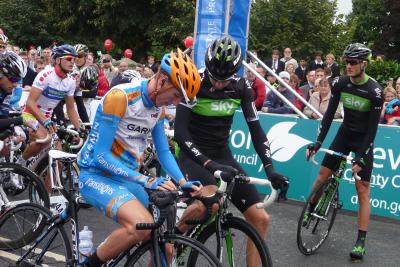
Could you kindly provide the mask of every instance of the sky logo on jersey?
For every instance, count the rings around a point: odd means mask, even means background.
[[[206,116],[229,116],[233,115],[240,105],[241,102],[240,99],[234,99],[230,98],[228,99],[218,100],[199,98],[196,106],[194,106],[193,111],[198,114]]]
[[[346,108],[347,108],[358,111],[365,112],[370,111],[371,107],[371,103],[370,100],[367,99],[362,97],[357,96],[347,93],[342,92],[341,95],[341,101],[343,102],[343,106]]]

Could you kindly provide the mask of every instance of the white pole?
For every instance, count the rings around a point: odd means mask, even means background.
[[[248,54],[253,58],[265,69],[271,74],[275,77],[276,77],[280,84],[282,84],[289,90],[298,98],[299,98],[301,102],[302,102],[321,118],[324,116],[314,107],[307,101],[301,96],[290,86],[279,77],[279,75],[278,75],[266,65],[256,56],[252,53],[253,52],[248,51]],[[265,79],[263,79],[264,83],[266,83]]]
[[[243,60],[242,62],[244,66],[254,74],[258,78],[271,90],[283,101],[288,105],[299,115],[303,118],[306,119],[310,119],[300,110],[291,102],[286,98],[276,89],[260,75],[257,71],[252,68]]]

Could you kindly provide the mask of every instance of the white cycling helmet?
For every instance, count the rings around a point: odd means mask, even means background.
[[[142,79],[141,75],[138,71],[134,70],[128,70],[130,69],[126,70],[121,74],[122,79],[121,80],[122,83],[128,83],[136,81],[140,81]]]
[[[8,37],[6,35],[2,34],[0,34],[0,45],[4,45],[4,46],[8,44]]]

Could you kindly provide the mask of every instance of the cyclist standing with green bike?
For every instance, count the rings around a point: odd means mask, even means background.
[[[208,48],[205,57],[206,69],[201,74],[202,80],[197,98],[197,103],[193,105],[182,103],[177,107],[175,123],[175,138],[181,149],[179,160],[180,167],[189,180],[200,180],[204,187],[202,191],[202,196],[213,196],[217,190],[217,182],[214,175],[217,171],[221,171],[221,178],[228,179],[244,171],[232,155],[228,145],[229,135],[234,114],[237,109],[241,107],[251,134],[253,144],[264,166],[265,171],[275,189],[280,189],[285,193],[288,187],[288,181],[286,177],[276,172],[273,167],[269,143],[259,121],[256,108],[253,101],[251,88],[244,78],[240,77],[236,74],[242,64],[242,55],[240,45],[228,35],[215,40]],[[265,210],[256,208],[256,204],[262,202],[254,185],[248,184],[238,184],[233,190],[232,203],[243,213],[245,217],[255,228],[264,239],[266,237],[269,217]],[[200,219],[206,212],[205,206],[199,201],[188,207],[178,225],[180,231],[186,231],[191,227],[183,223],[188,219]],[[249,244],[247,248],[247,266],[257,266],[257,257],[251,257],[256,251],[253,245]]]
[[[317,152],[326,137],[339,102],[342,101],[344,109],[344,119],[342,124],[338,131],[336,136],[329,149],[347,154],[351,151],[355,153],[355,157],[352,163],[352,171],[360,176],[362,180],[355,180],[356,188],[360,205],[358,213],[358,238],[350,253],[350,258],[358,260],[362,260],[365,253],[365,240],[370,219],[370,181],[373,165],[373,144],[376,134],[383,102],[382,87],[372,78],[365,73],[371,54],[371,50],[363,44],[355,43],[349,45],[344,51],[343,58],[346,65],[346,76],[337,77],[333,82],[331,98],[327,110],[321,122],[319,134],[315,143],[308,146],[305,156],[309,157]],[[341,158],[326,154],[323,161],[317,178],[313,185],[313,190],[329,178],[338,167]],[[304,216],[303,225],[306,225],[310,219],[310,211]],[[311,200],[310,210],[313,210],[318,199]]]

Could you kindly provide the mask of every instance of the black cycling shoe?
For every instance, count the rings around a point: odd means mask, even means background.
[[[365,254],[365,246],[361,244],[357,244],[357,242],[353,247],[351,252],[350,253],[350,257],[353,262],[357,262],[362,261]]]

